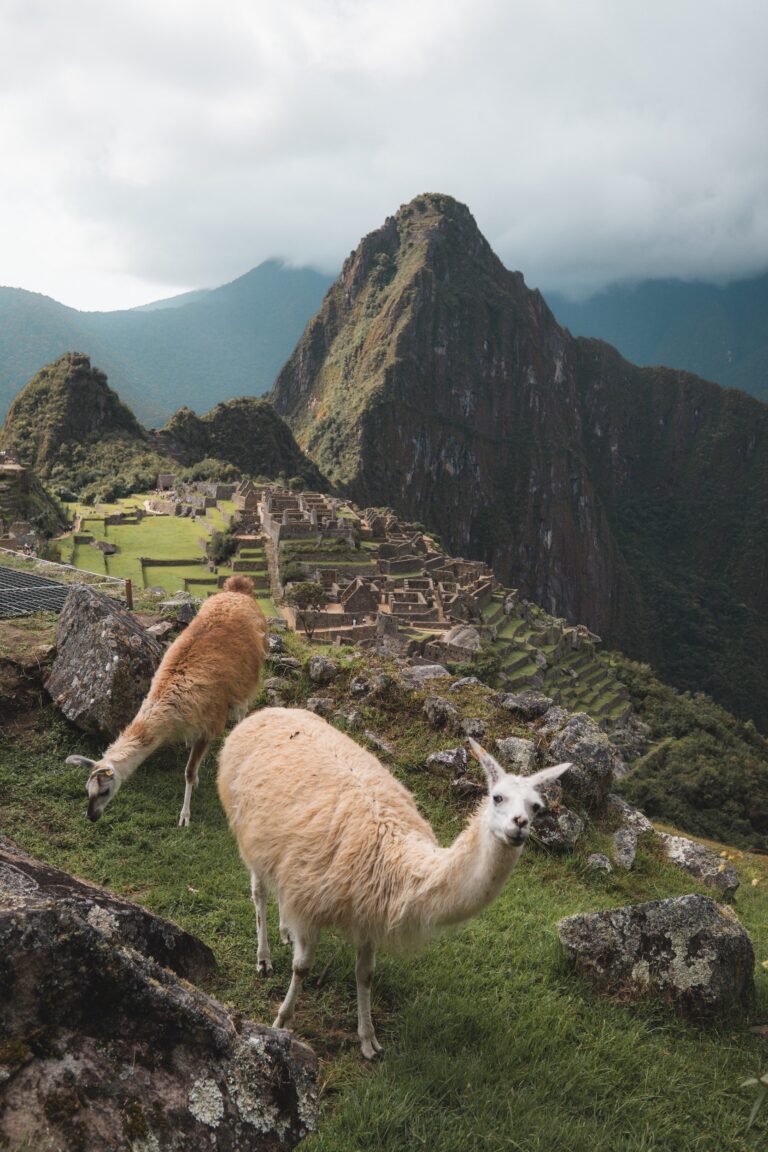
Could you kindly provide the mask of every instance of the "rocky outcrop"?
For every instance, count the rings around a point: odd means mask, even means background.
[[[577,713],[570,716],[556,734],[549,747],[549,756],[552,763],[570,761],[574,766],[560,778],[565,794],[570,797],[581,807],[592,812],[600,810],[604,805],[611,788],[618,757],[608,738],[596,722],[585,713]]]
[[[738,874],[734,866],[723,859],[710,849],[685,837],[671,835],[664,833],[657,833],[667,857],[671,862],[687,871],[705,886],[717,889],[724,897],[729,898],[734,895],[740,884]]]
[[[152,677],[162,658],[162,647],[121,604],[85,585],[75,584],[68,595],[57,627],[57,656],[45,686],[55,703],[68,719],[87,732],[112,739],[133,718],[149,688]]]
[[[572,916],[560,921],[558,930],[569,964],[600,991],[625,998],[639,999],[649,996],[660,998],[689,1016],[698,1017],[737,1013],[749,1007],[754,994],[754,951],[750,938],[731,910],[701,895],[686,896],[611,909],[605,912]]]
[[[59,900],[55,893],[63,882],[19,870],[19,858],[12,864],[17,871],[0,896],[0,1141],[11,1148],[56,1148],[86,1152],[150,1152],[183,1152],[194,1147],[231,1152],[290,1149],[314,1126],[317,1114],[316,1061],[310,1050],[289,1035],[230,1016],[223,1006],[122,940],[129,921],[108,895],[83,894],[78,881],[70,881],[72,895]],[[170,937],[180,930],[165,925]]]
[[[61,909],[67,909],[99,931],[105,939],[115,944],[133,948],[190,981],[200,982],[216,973],[216,962],[212,950],[192,934],[102,887],[87,882],[29,856],[16,845],[8,842],[0,845],[0,909],[54,905]]]

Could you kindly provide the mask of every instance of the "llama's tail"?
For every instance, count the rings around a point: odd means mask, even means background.
[[[242,575],[235,575],[226,579],[223,584],[222,590],[226,592],[238,593],[249,596],[253,595],[254,587],[254,582],[250,577]]]

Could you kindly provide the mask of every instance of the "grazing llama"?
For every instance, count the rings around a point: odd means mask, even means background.
[[[369,752],[315,714],[299,709],[267,708],[251,715],[234,729],[221,749],[218,791],[245,865],[250,871],[258,940],[257,960],[260,973],[272,973],[266,916],[266,890],[275,889],[279,901],[281,938],[293,942],[293,976],[273,1026],[290,1027],[302,983],[310,970],[321,928],[335,927],[355,945],[359,1037],[363,1055],[369,1059],[382,1050],[374,1033],[370,1007],[375,951],[379,946],[410,947],[422,943],[436,930],[472,917],[499,895],[530,833],[531,820],[545,803],[537,788],[561,775],[571,765],[562,763],[525,778],[507,773],[477,742],[469,742],[487,777],[488,795],[450,848],[441,848],[429,823],[421,816],[409,791]]]
[[[99,819],[124,782],[148,756],[164,743],[186,741],[191,748],[185,770],[186,787],[178,826],[189,826],[191,795],[198,782],[198,768],[211,741],[222,733],[229,719],[242,720],[257,689],[260,670],[268,648],[268,627],[263,613],[253,597],[253,582],[249,577],[234,576],[225,581],[222,592],[209,598],[189,625],[167,650],[152,680],[148,693],[136,716],[106,750],[98,762],[81,756],[68,756],[66,763],[89,767],[87,816],[92,822]]]

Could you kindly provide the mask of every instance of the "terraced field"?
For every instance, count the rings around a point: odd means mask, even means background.
[[[606,727],[618,722],[627,714],[629,704],[627,692],[610,667],[599,655],[590,643],[583,643],[579,649],[573,649],[559,637],[560,627],[555,619],[534,606],[521,604],[509,615],[504,614],[504,596],[496,594],[483,611],[483,623],[488,631],[495,629],[496,638],[490,647],[500,654],[504,686],[513,691],[539,686],[558,703],[570,710],[586,712]]]

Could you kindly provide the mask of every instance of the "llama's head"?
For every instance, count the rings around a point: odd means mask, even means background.
[[[470,750],[484,770],[488,789],[489,799],[486,810],[489,829],[496,838],[513,847],[521,847],[530,836],[532,822],[536,815],[546,807],[546,800],[540,790],[543,785],[559,777],[572,766],[570,761],[543,769],[529,776],[523,776],[507,773],[493,756],[474,740],[469,738]]]
[[[96,761],[78,755],[74,755],[67,758],[66,763],[89,768],[89,775],[86,787],[88,797],[87,818],[93,822],[99,820],[105,809],[117,793],[121,785],[121,781],[113,766],[104,760]]]

